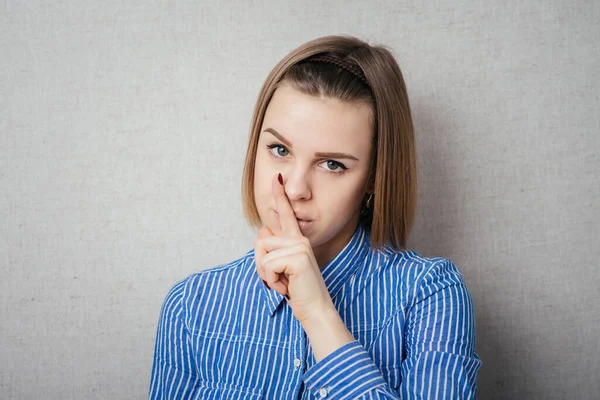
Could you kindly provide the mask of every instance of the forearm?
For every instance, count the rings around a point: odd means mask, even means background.
[[[310,342],[316,362],[320,361],[341,347],[355,340],[353,336],[349,331],[335,308],[324,310],[302,322],[303,327]]]

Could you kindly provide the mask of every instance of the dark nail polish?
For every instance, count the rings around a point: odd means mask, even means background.
[[[266,288],[270,289],[270,287],[265,280],[262,280],[262,281]]]
[[[288,294],[286,294],[285,297],[287,300],[290,300],[290,298]]]
[[[281,185],[283,185],[283,179],[281,173],[279,173],[278,176],[278,180]]]

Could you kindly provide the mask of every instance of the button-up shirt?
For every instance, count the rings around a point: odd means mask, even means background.
[[[477,373],[481,363],[475,351],[475,326],[472,299],[459,272],[450,260],[439,258],[425,258],[414,252],[370,248],[368,233],[359,226],[350,241],[338,255],[320,270],[335,307],[355,339],[316,363],[306,334],[282,295],[265,287],[256,273],[254,251],[229,264],[199,272],[176,284],[165,299],[159,320],[150,388],[150,399],[399,399],[471,399],[475,397]]]

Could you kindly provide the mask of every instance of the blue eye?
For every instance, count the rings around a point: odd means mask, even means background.
[[[344,165],[336,161],[330,160],[325,161],[321,164],[324,164],[327,171],[337,173],[341,173],[348,168]]]
[[[285,157],[289,155],[289,151],[285,146],[277,144],[272,144],[267,146],[267,148],[271,150],[272,155],[279,157]]]
[[[273,143],[266,146],[269,151],[270,156],[279,161],[286,161],[290,155],[290,151],[283,145],[278,143]],[[319,163],[320,167],[333,174],[343,174],[348,168],[343,164],[337,161],[333,160],[326,160]]]

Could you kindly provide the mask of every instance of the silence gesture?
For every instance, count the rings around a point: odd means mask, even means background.
[[[280,227],[279,233],[275,234],[267,227],[261,228],[254,243],[257,272],[262,280],[271,288],[287,298],[295,316],[301,323],[326,310],[336,310],[326,287],[309,241],[302,233],[300,226],[293,209],[286,194],[281,173],[272,178],[272,189]]]

